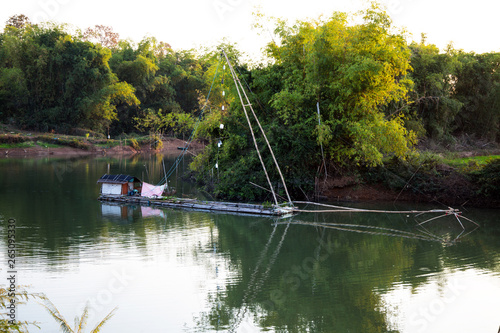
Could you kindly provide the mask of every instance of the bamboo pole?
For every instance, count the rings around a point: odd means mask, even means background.
[[[278,203],[275,192],[266,169],[264,162],[260,153],[258,145],[255,136],[245,105],[243,98],[240,91],[240,87],[236,82],[240,80],[236,76],[233,68],[224,50],[222,50],[227,62],[234,80],[236,85],[236,87],[241,104],[242,104],[244,113],[247,120],[254,144],[256,150],[260,161],[264,171],[268,183],[272,193],[275,204],[278,205]]]
[[[227,62],[236,85],[239,96],[248,122],[251,129],[251,125],[246,111],[246,107],[247,105],[250,109],[254,118],[255,119],[262,134],[273,159],[275,165],[280,176],[288,200],[291,206],[293,204],[289,194],[285,181],[280,168],[267,137],[254,111],[252,106],[246,93],[231,64],[224,50],[222,50]],[[260,159],[260,153],[258,149],[254,134],[252,129],[251,131]],[[240,88],[248,104],[245,105],[242,97],[240,92]],[[271,189],[273,189],[273,195],[277,204],[278,204],[276,199],[272,185],[270,184]],[[266,173],[266,177],[268,177],[267,172]],[[264,169],[266,167],[263,165]]]

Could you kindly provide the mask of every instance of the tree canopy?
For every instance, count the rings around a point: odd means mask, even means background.
[[[403,159],[415,142],[415,134],[404,127],[403,114],[385,115],[382,108],[392,102],[405,100],[412,83],[408,77],[411,53],[401,34],[392,32],[390,21],[386,13],[375,6],[362,13],[362,24],[350,25],[347,14],[335,13],[331,18],[315,21],[298,21],[292,27],[278,20],[276,30],[279,40],[268,45],[266,50],[273,62],[248,72],[241,68],[242,79],[248,80],[255,97],[255,104],[264,106],[259,115],[270,137],[288,179],[296,183],[296,192],[303,187],[310,187],[321,160],[320,146],[324,147],[329,163],[344,166],[355,164],[375,165],[382,162],[382,156],[391,154]],[[230,106],[229,116],[219,108],[206,118],[212,126],[213,147],[195,161],[194,167],[207,173],[216,163],[218,167],[227,166],[229,171],[223,172],[215,186],[224,193],[233,192],[239,196],[248,197],[252,185],[241,185],[245,190],[236,190],[231,184],[235,182],[244,184],[262,182],[256,174],[259,167],[245,128],[239,100],[226,101]],[[213,119],[227,123],[223,133],[217,130],[218,122]],[[224,143],[220,146],[217,137],[224,137]]]
[[[193,114],[199,111],[197,98],[198,92],[205,89],[200,62],[188,51],[174,52],[167,43],[148,37],[136,45],[132,41],[120,40],[110,27],[98,26],[73,34],[68,33],[65,26],[48,23],[33,25],[25,15],[17,15],[8,20],[0,39],[0,121],[8,121],[20,127],[44,131],[70,132],[75,128],[84,128],[99,132],[110,130],[112,134],[129,133],[140,129],[148,131],[138,120],[155,113],[161,120],[160,129],[165,132],[180,133],[191,130],[193,123]]]
[[[383,154],[392,153],[403,158],[414,141],[414,135],[405,129],[400,114],[387,117],[381,112],[381,108],[391,102],[405,99],[412,82],[406,77],[410,67],[410,52],[402,35],[392,32],[389,16],[375,6],[362,13],[363,23],[355,25],[348,24],[348,17],[342,13],[337,13],[327,20],[312,22],[297,22],[293,27],[279,26],[277,30],[281,40],[279,46],[272,42],[268,47],[268,54],[273,58],[283,77],[283,85],[271,98],[270,103],[285,124],[304,126],[303,130],[311,133],[319,144],[323,145],[331,157],[339,163],[349,157],[361,163],[376,164],[381,162]],[[320,123],[313,127],[318,118],[316,107],[318,102],[321,116]]]

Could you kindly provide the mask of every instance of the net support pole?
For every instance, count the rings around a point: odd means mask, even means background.
[[[245,107],[249,107],[256,122],[265,140],[267,146],[270,152],[284,188],[289,204],[293,206],[293,203],[291,199],[282,173],[273,151],[271,146],[265,133],[255,113],[247,95],[230,62],[224,50],[222,50],[227,62],[236,85],[236,86],[241,103],[250,128],[256,149],[264,169],[276,203],[277,205],[277,199],[270,181],[258,148],[248,115]],[[246,105],[244,102],[243,95],[246,101]]]

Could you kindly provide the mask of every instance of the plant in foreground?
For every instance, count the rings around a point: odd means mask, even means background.
[[[86,326],[89,313],[89,304],[86,305],[80,318],[75,316],[75,327],[73,330],[71,327],[56,307],[50,300],[46,299],[45,304],[42,304],[49,312],[55,320],[59,323],[61,331],[65,333],[83,333]],[[115,314],[116,308],[114,308],[107,316],[97,324],[95,328],[90,331],[90,333],[98,333],[106,322]]]
[[[14,317],[9,316],[9,309],[13,303],[16,307],[21,304],[26,304],[29,298],[46,300],[45,295],[38,293],[29,293],[25,290],[23,286],[16,286],[15,292],[11,292],[8,288],[0,288],[0,332],[17,332],[21,333],[28,332],[28,328],[31,324],[39,328],[36,322],[20,321],[15,320],[15,314]]]

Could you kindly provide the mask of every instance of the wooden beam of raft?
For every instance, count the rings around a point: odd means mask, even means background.
[[[221,202],[209,201],[202,201],[194,199],[173,198],[163,199],[154,199],[143,197],[119,195],[101,195],[97,200],[104,201],[130,203],[150,206],[154,206],[208,211],[214,211],[256,215],[281,216],[293,213],[294,209],[289,207],[265,207],[262,205],[242,203]]]

